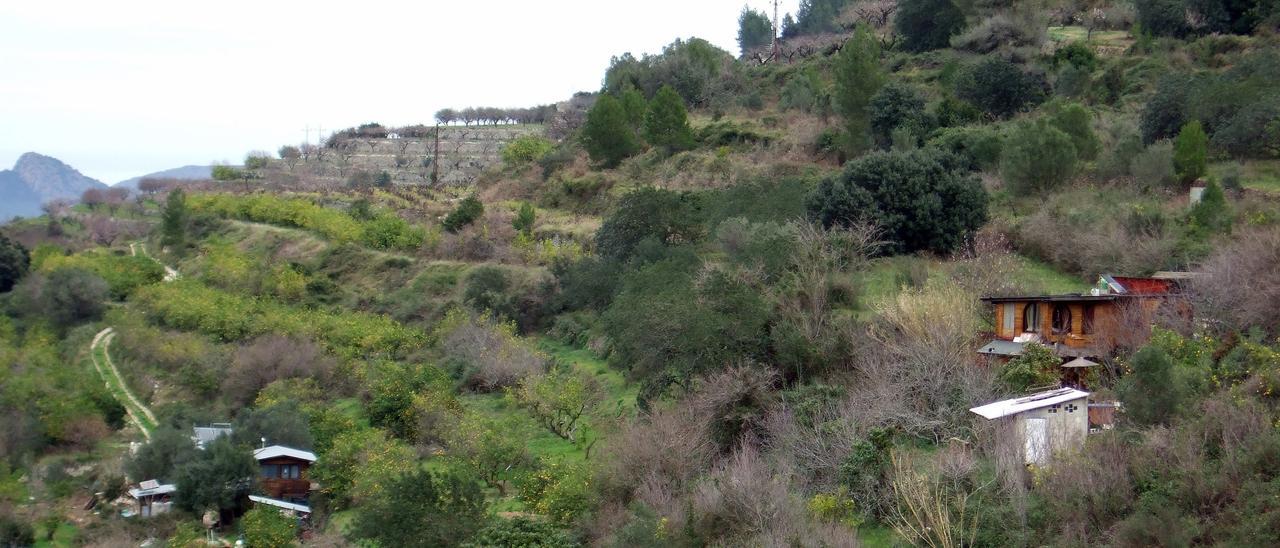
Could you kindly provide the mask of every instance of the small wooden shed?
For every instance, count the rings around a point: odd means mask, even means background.
[[[148,480],[140,483],[139,487],[128,490],[130,495],[138,505],[138,516],[147,517],[166,513],[171,510],[173,493],[177,490],[174,484],[161,484],[156,480]]]
[[[999,401],[970,409],[970,411],[989,420],[999,420],[1012,421],[1016,433],[1023,441],[1026,464],[1045,464],[1058,452],[1077,449],[1083,445],[1089,431],[1088,392],[1070,388],[1063,388],[1038,393],[1023,397]]]

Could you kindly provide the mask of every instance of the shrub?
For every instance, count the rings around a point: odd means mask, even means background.
[[[964,15],[952,0],[903,0],[898,3],[898,9],[894,17],[895,30],[903,37],[902,47],[908,51],[919,52],[947,47],[952,35],[964,28]]]
[[[312,341],[277,335],[265,335],[237,351],[223,383],[224,393],[229,394],[233,400],[242,405],[252,402],[263,387],[279,379],[294,378],[325,377],[335,365],[334,360],[324,354],[322,349]]]
[[[481,527],[485,510],[484,495],[476,483],[452,471],[436,472],[417,470],[389,480],[383,493],[364,502],[357,510],[350,534],[353,538],[373,541],[383,546],[457,546]]]
[[[30,265],[30,255],[26,248],[0,233],[0,293],[8,292],[26,273]]]
[[[1132,356],[1131,365],[1132,371],[1120,382],[1119,391],[1126,405],[1126,415],[1138,425],[1165,424],[1172,418],[1179,408],[1181,399],[1181,388],[1175,383],[1172,360],[1167,353],[1155,346],[1150,345],[1143,348]]]
[[[1158,36],[1165,36],[1181,38],[1187,35],[1190,30],[1187,21],[1184,4],[1184,0],[1135,0],[1138,18],[1138,23],[1143,31]]]
[[[824,91],[822,81],[814,70],[797,70],[788,77],[780,93],[779,107],[785,110],[798,110],[811,113],[819,110],[823,110],[830,99]]]
[[[473,194],[462,200],[455,209],[450,212],[443,221],[443,225],[445,229],[452,233],[456,233],[464,227],[471,224],[480,218],[484,212],[484,206],[477,197]]]
[[[897,128],[919,125],[925,109],[925,102],[920,93],[912,87],[904,84],[890,83],[881,88],[872,98],[869,107],[871,128],[877,144],[882,148],[887,148],[892,143],[891,134]],[[924,134],[927,128],[915,127],[916,134]]]
[[[1215,131],[1212,140],[1214,146],[1238,158],[1249,158],[1280,157],[1280,98],[1271,98],[1246,106]]]
[[[959,75],[956,85],[956,96],[975,105],[989,116],[995,118],[1008,117],[1029,107],[1035,106],[1045,99],[1047,85],[1043,78],[1025,72],[1013,63],[996,58],[989,58],[968,67]]]
[[[1203,176],[1207,171],[1208,137],[1205,133],[1199,121],[1193,120],[1182,127],[1174,143],[1173,163],[1174,169],[1181,183],[1187,184]]]
[[[257,505],[241,517],[241,526],[244,532],[245,541],[248,546],[268,548],[285,548],[295,545],[297,521],[285,516],[277,509],[264,505]]]
[[[1054,51],[1052,61],[1055,66],[1068,65],[1085,70],[1090,72],[1098,67],[1098,59],[1092,48],[1084,43],[1076,41],[1068,44]]]
[[[1216,320],[1220,330],[1244,332],[1257,327],[1274,337],[1280,329],[1280,309],[1272,304],[1280,297],[1280,231],[1273,226],[1256,228],[1243,233],[1214,251],[1200,267],[1204,275],[1194,280],[1192,286],[1197,314]]]
[[[1010,393],[1026,393],[1031,389],[1051,385],[1060,379],[1060,366],[1062,361],[1054,351],[1043,345],[1034,342],[1024,345],[1023,353],[1004,364],[999,373],[998,379]]]
[[[954,154],[966,161],[970,170],[989,170],[998,166],[1003,146],[1003,140],[998,130],[987,126],[947,127],[939,131],[929,140],[928,145]]]
[[[1041,193],[1058,187],[1070,180],[1076,174],[1077,156],[1071,137],[1043,119],[1032,121],[1023,121],[1016,124],[1009,134],[1001,154],[1000,171],[1005,183],[1014,191],[1020,193]]]
[[[1101,145],[1092,128],[1092,115],[1088,109],[1077,103],[1068,103],[1051,109],[1050,120],[1053,126],[1065,133],[1069,136],[1079,159],[1085,161],[1095,160],[1099,152]]]
[[[507,166],[517,168],[526,166],[539,161],[554,148],[554,143],[544,138],[533,135],[522,135],[503,146],[501,154],[504,162]]]
[[[1163,77],[1157,85],[1155,93],[1147,100],[1140,116],[1140,125],[1143,141],[1149,144],[1161,139],[1174,137],[1185,123],[1188,99],[1193,83],[1188,77],[1181,75]]]
[[[579,545],[572,541],[566,532],[547,522],[529,517],[519,515],[509,518],[495,517],[491,522],[463,544],[463,548],[485,548],[499,546],[517,548],[573,548]]]
[[[1144,185],[1161,186],[1175,182],[1175,174],[1173,160],[1173,145],[1171,141],[1163,140],[1152,144],[1133,158],[1130,163],[1129,170],[1136,180]]]
[[[885,249],[890,253],[908,253],[924,250],[945,254],[955,249],[987,219],[987,195],[977,178],[963,170],[960,160],[951,154],[932,149],[921,149],[908,152],[873,153],[848,164],[840,175],[825,179],[805,202],[809,218],[827,227],[834,225],[851,226],[861,223],[869,223],[880,227],[888,240]]]
[[[664,245],[675,245],[695,242],[702,238],[703,228],[698,217],[701,205],[697,195],[649,187],[635,190],[623,196],[614,212],[605,219],[595,236],[596,248],[601,255],[622,260],[628,259],[641,241],[652,238]]]
[[[455,377],[464,388],[480,391],[492,391],[515,385],[524,377],[543,372],[546,358],[531,348],[515,334],[515,326],[510,323],[502,323],[488,315],[476,315],[460,310],[453,310],[437,326],[434,336],[453,371]]]
[[[1045,25],[1040,21],[1036,20],[1030,11],[1024,14],[1002,12],[991,15],[975,25],[951,38],[950,42],[953,48],[981,54],[991,53],[1001,48],[1016,47],[1039,47],[1046,39]]]
[[[536,218],[536,211],[532,203],[526,202],[522,202],[515,216],[512,221],[512,226],[518,231],[526,235],[530,235],[533,230]]]
[[[117,300],[123,300],[141,286],[161,281],[164,275],[163,267],[156,261],[146,256],[116,255],[101,251],[89,251],[81,254],[65,256],[50,256],[40,261],[39,269],[44,272],[51,272],[65,268],[75,268],[91,272],[102,278],[107,284],[111,297]]]
[[[48,317],[57,325],[65,327],[99,318],[105,310],[105,302],[109,297],[107,283],[100,277],[91,272],[76,268],[64,268],[52,272],[47,277],[41,291],[40,300]]]

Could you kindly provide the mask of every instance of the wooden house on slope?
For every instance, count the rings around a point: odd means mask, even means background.
[[[1035,342],[1051,348],[1066,364],[1077,358],[1102,359],[1108,357],[1133,329],[1147,330],[1156,315],[1163,312],[1189,317],[1189,310],[1177,300],[1182,293],[1180,281],[1186,277],[1177,273],[1161,273],[1158,277],[1144,278],[1103,275],[1096,286],[1088,294],[988,297],[981,299],[994,307],[995,339],[979,348],[979,353],[1004,361],[1021,354],[1025,344]]]
[[[259,463],[260,489],[263,494],[270,499],[298,505],[306,505],[311,492],[316,486],[309,480],[309,468],[317,461],[313,452],[277,445],[254,450],[254,458]]]

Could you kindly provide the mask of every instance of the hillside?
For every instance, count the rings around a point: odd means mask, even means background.
[[[12,169],[0,171],[0,222],[16,216],[32,217],[41,214],[41,205],[54,200],[78,200],[85,190],[106,187],[103,183],[83,175],[70,166],[54,158],[29,151],[20,156]]]
[[[1280,399],[1280,96],[1280,16],[1265,3],[1176,0],[1061,3],[813,0],[788,17],[775,53],[769,17],[745,8],[738,21],[741,51],[729,53],[697,38],[676,40],[656,55],[615,54],[599,89],[538,109],[442,109],[435,123],[394,128],[370,123],[338,132],[322,145],[283,145],[276,153],[250,152],[241,166],[213,166],[209,181],[157,183],[131,200],[80,204],[0,229],[0,364],[0,477],[0,530],[25,543],[135,545],[154,538],[185,546],[205,533],[200,518],[214,509],[215,536],[256,545],[491,546],[1267,546],[1280,530]],[[166,514],[146,518],[126,492],[150,479],[174,489]],[[199,450],[192,445],[193,425],[231,431]],[[261,446],[287,445],[295,460],[253,460]]]
[[[132,178],[117,182],[112,186],[129,189],[134,191],[138,190],[138,183],[145,179],[201,180],[206,180],[210,178],[212,173],[212,166],[203,166],[190,165],[177,168],[168,169]]]

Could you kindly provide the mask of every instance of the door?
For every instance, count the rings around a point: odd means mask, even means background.
[[[1025,459],[1027,463],[1041,464],[1047,459],[1048,445],[1047,420],[1042,418],[1027,418],[1024,422],[1025,448]]]

